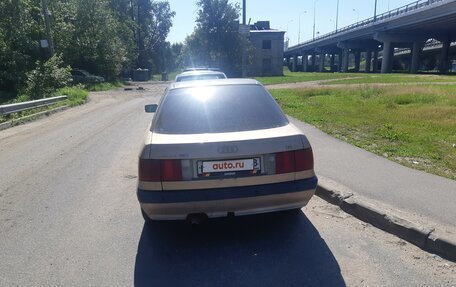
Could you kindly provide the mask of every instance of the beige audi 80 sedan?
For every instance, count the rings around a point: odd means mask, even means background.
[[[140,154],[137,196],[145,220],[192,220],[198,218],[234,216],[298,209],[306,205],[314,193],[317,185],[317,178],[314,172],[314,162],[311,146],[305,135],[288,120],[276,102],[264,87],[258,81],[246,79],[225,79],[182,82],[171,84],[159,104],[146,106],[146,111],[156,113],[147,132],[144,146]]]

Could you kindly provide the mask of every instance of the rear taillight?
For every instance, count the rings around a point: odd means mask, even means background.
[[[314,161],[312,149],[305,149],[301,150],[297,150],[293,153],[295,153],[295,165],[296,163],[295,171],[299,171],[310,170],[314,168]]]
[[[180,160],[168,160],[146,159],[139,159],[139,165],[138,172],[140,181],[150,181],[154,182],[167,181],[178,181],[182,180],[182,169]]]
[[[160,160],[148,159],[140,159],[139,162],[138,173],[138,177],[140,181],[161,181],[160,164]]]
[[[298,150],[286,152],[276,153],[275,158],[275,162],[276,174],[288,173],[292,172],[296,172],[313,169],[314,164],[313,160],[313,156],[312,149],[304,149],[302,150]]]
[[[276,172],[277,174],[294,172],[295,168],[295,160],[294,151],[290,151],[292,152],[284,152],[278,153],[277,152],[275,161],[276,165]]]
[[[161,160],[161,177],[162,181],[178,181],[182,180],[182,173],[181,160]]]

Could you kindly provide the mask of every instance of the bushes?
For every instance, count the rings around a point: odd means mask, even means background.
[[[70,66],[64,66],[62,59],[60,55],[55,55],[45,62],[37,61],[35,69],[27,73],[27,77],[26,86],[23,93],[31,100],[40,99],[44,97],[48,97],[53,96],[57,89],[61,88],[67,85],[71,82],[71,70]]]
[[[65,95],[69,98],[67,98],[67,103],[69,106],[73,106],[80,105],[86,102],[87,97],[88,95],[88,91],[84,90],[84,89],[81,85],[77,85],[77,86],[61,88],[57,93],[57,95]]]

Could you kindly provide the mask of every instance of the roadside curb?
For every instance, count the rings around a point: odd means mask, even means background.
[[[449,260],[456,262],[456,238],[448,238],[433,227],[431,227],[416,223],[392,212],[386,211],[362,198],[357,195],[346,187],[323,177],[319,176],[319,183],[315,194],[329,203],[339,206],[344,211],[359,219],[396,236],[417,246],[426,251],[440,255]]]

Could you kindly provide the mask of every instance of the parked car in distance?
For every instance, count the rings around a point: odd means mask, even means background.
[[[73,69],[71,72],[73,83],[76,84],[82,83],[83,84],[92,84],[101,83],[105,81],[103,77],[99,76],[93,75],[86,71],[81,69]]]
[[[212,71],[217,71],[221,72],[223,71],[219,68],[211,67],[189,67],[184,69],[184,72],[193,71],[205,71],[203,70],[209,71],[207,70]]]
[[[200,80],[221,79],[225,79],[227,78],[225,74],[224,73],[220,71],[204,70],[194,70],[192,71],[187,71],[180,74],[176,75],[175,80],[175,82],[189,81]]]
[[[149,105],[145,107],[146,112],[156,112],[152,122],[146,133],[145,142],[139,157],[137,197],[145,220],[184,220],[197,221],[203,218],[245,215],[303,208],[314,194],[317,184],[311,146],[305,135],[288,120],[268,91],[258,81],[247,79],[226,79],[222,80],[193,81],[172,83],[158,105]]]

